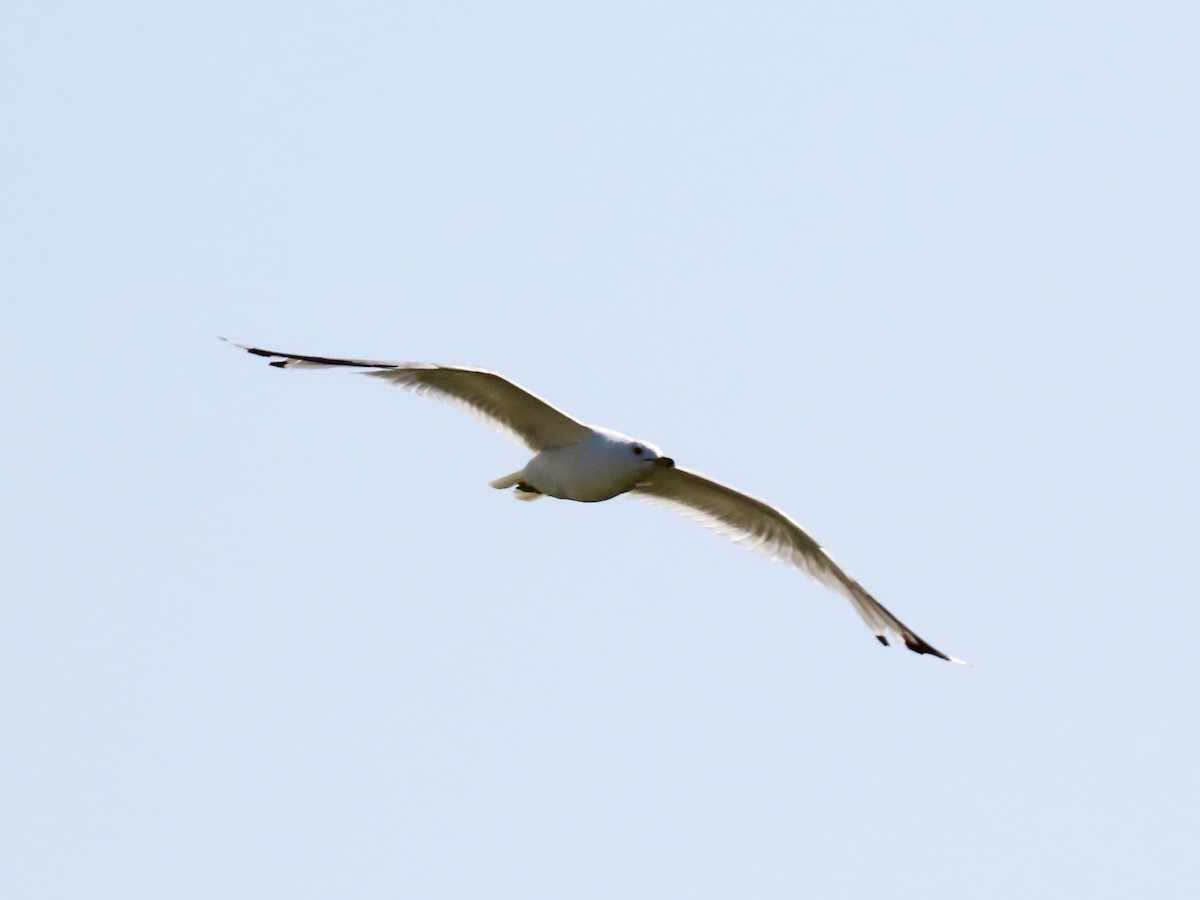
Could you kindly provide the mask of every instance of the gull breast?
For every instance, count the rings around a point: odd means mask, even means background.
[[[618,434],[595,433],[579,442],[544,450],[531,459],[524,471],[525,482],[539,491],[553,497],[584,502],[599,502],[629,491],[646,476],[645,464],[631,450],[631,441]]]

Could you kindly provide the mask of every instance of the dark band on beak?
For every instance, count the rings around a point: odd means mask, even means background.
[[[666,468],[673,468],[675,464],[674,460],[669,457],[658,457],[653,461],[654,465]]]

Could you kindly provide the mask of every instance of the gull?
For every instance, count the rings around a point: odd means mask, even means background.
[[[940,651],[912,631],[854,580],[802,527],[774,506],[678,465],[657,446],[605,428],[582,423],[499,374],[484,369],[423,363],[375,361],[284,353],[240,344],[231,344],[282,368],[351,368],[391,384],[465,409],[498,431],[516,440],[535,453],[523,468],[489,482],[494,489],[514,488],[514,497],[528,502],[546,496],[581,502],[599,502],[624,494],[675,510],[738,543],[806,573],[848,599],[882,645],[889,646],[888,634],[898,636],[909,650],[960,664],[966,664]]]

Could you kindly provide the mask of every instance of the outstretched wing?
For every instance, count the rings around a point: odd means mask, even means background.
[[[535,451],[579,441],[591,433],[591,429],[557,409],[542,399],[498,374],[481,369],[420,363],[389,362],[289,354],[238,344],[232,344],[254,355],[271,359],[270,365],[281,368],[316,368],[343,367],[356,369],[418,394],[423,394],[464,409],[494,428]]]
[[[770,505],[691,471],[678,468],[655,468],[651,476],[629,494],[651,503],[671,508],[740,543],[777,561],[784,562],[806,573],[851,600],[856,610],[882,643],[887,646],[887,632],[897,634],[910,650],[958,663],[962,662],[939,651],[908,628],[844,571],[815,540],[791,519]]]

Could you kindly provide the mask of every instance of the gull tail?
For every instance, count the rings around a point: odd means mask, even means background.
[[[515,486],[520,483],[524,476],[524,470],[522,469],[510,474],[496,479],[489,482],[490,487],[497,489],[504,489]]]
[[[524,501],[532,501],[544,496],[541,492],[530,486],[524,480],[524,470],[520,470],[489,482],[490,486],[497,489],[514,488],[513,496],[517,499]]]

